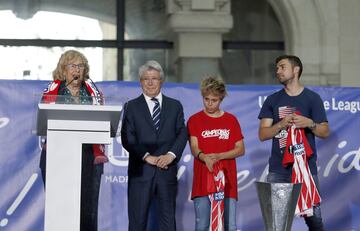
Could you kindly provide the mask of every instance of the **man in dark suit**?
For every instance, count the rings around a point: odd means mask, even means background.
[[[161,88],[164,81],[164,73],[159,63],[155,61],[149,61],[139,68],[139,76],[143,94],[136,98],[128,102],[125,106],[121,132],[122,145],[129,153],[128,180],[128,205],[129,231],[139,231],[146,230],[149,208],[153,199],[156,198],[158,224],[160,230],[167,231],[176,230],[175,214],[177,187],[177,163],[180,159],[187,141],[187,130],[184,123],[184,119],[183,108],[180,102],[166,96],[161,93]]]

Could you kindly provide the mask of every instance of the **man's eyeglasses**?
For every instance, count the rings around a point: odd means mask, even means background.
[[[141,78],[142,81],[149,83],[149,82],[153,82],[157,83],[157,82],[161,81],[161,78]]]
[[[73,70],[79,68],[77,69],[83,70],[85,68],[85,64],[81,63],[79,64],[68,64],[65,66],[69,69]]]

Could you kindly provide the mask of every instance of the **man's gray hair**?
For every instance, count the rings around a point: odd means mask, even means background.
[[[163,70],[161,66],[157,61],[153,60],[149,60],[143,65],[139,68],[139,78],[141,78],[146,71],[155,70],[159,72],[160,73],[160,77],[163,81],[164,79],[164,74]]]

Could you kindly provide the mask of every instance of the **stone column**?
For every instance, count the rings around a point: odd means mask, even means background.
[[[169,24],[170,28],[173,32],[175,47],[174,52],[175,52],[173,61],[176,66],[176,74],[178,82],[198,82],[206,75],[221,75],[219,64],[219,60],[222,56],[222,34],[227,32],[232,28],[233,24],[230,8],[230,0],[167,0],[167,12],[169,15]]]
[[[40,8],[40,1],[38,0],[17,0],[13,1],[13,13],[19,18],[26,20],[32,18],[37,12]]]
[[[360,15],[357,13],[360,9],[360,2],[355,0],[338,0],[339,14],[339,19],[340,29],[339,38],[340,62],[341,86],[360,87],[360,80],[359,76],[360,70],[360,28],[359,30]]]

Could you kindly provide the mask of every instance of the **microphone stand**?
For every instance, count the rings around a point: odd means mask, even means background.
[[[67,85],[68,86],[75,80],[79,79],[79,77],[74,77],[70,82],[63,85],[62,86],[59,90],[58,93],[59,91],[59,95],[61,95],[65,92],[63,92],[66,87],[67,89]]]
[[[80,78],[76,76],[76,77],[73,78],[70,82],[65,85],[66,88],[69,84],[70,85],[74,80],[76,80]]]

